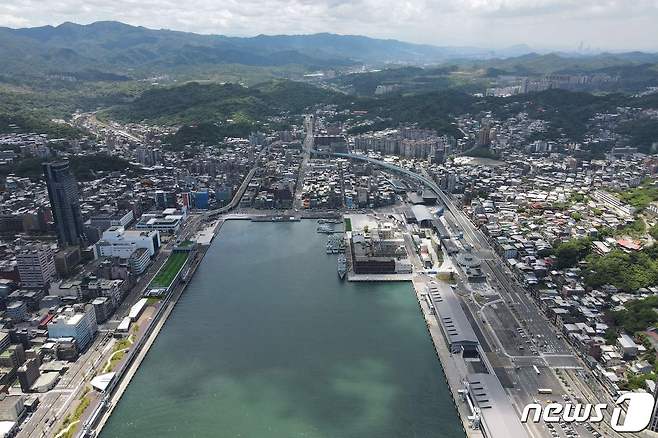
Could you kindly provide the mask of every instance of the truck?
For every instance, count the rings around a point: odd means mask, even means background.
[[[548,388],[540,388],[537,390],[538,394],[552,394],[553,390]]]

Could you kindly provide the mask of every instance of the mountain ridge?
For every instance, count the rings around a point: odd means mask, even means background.
[[[120,74],[131,73],[136,76],[143,76],[174,67],[190,69],[194,66],[236,64],[249,66],[272,67],[299,65],[309,70],[365,64],[435,64],[456,57],[474,58],[490,56],[491,50],[468,47],[446,47],[409,43],[393,39],[380,39],[357,35],[342,35],[324,32],[312,34],[286,35],[258,35],[254,37],[240,37],[220,35],[208,35],[165,29],[153,29],[112,21],[100,21],[85,25],[68,22],[55,26],[50,25],[16,29],[0,26],[0,57],[8,62],[0,66],[0,73],[16,73],[60,71],[65,70],[76,71],[91,69]]]

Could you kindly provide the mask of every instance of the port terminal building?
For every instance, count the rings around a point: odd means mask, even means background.
[[[498,376],[489,361],[470,320],[466,314],[459,297],[453,289],[445,284],[430,284],[428,288],[428,298],[431,310],[439,323],[440,329],[453,358],[460,363],[458,367],[462,373],[463,388],[459,391],[462,403],[466,403],[471,414],[469,418],[473,428],[479,429],[486,438],[525,438],[529,437]]]

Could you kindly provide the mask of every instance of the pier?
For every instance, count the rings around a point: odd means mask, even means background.
[[[458,391],[464,387],[464,381],[466,370],[460,368],[458,362],[453,359],[453,355],[449,349],[438,322],[435,316],[424,298],[426,284],[420,277],[416,276],[412,282],[420,310],[426,323],[427,329],[431,339],[437,356],[440,361],[445,380],[449,388],[455,408],[458,412],[459,417],[467,437],[472,438],[485,438],[485,435],[480,430],[472,428],[470,419],[471,413],[465,402],[461,400],[462,396]]]

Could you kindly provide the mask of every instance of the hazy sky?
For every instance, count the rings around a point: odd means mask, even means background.
[[[130,24],[203,33],[249,36],[260,34],[289,34],[328,32],[386,37],[438,45],[473,45],[483,47],[500,47],[525,43],[537,48],[576,49],[582,40],[585,47],[619,50],[658,50],[658,0],[7,0],[0,2],[0,25],[12,27],[55,25],[65,21],[84,23],[102,20],[119,20]]]

